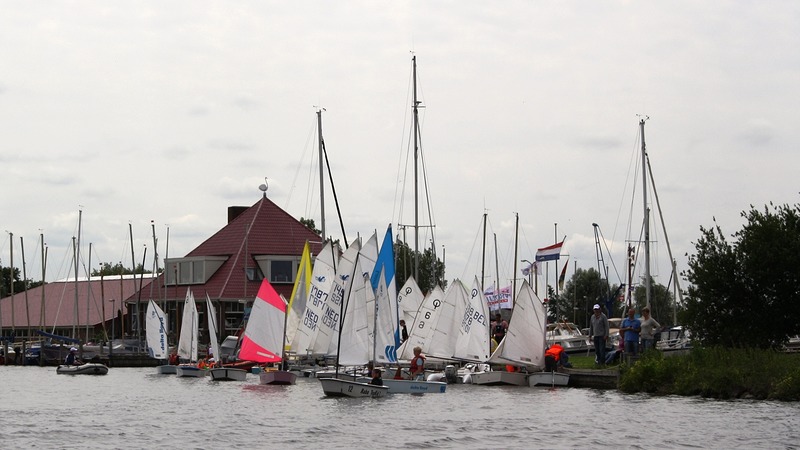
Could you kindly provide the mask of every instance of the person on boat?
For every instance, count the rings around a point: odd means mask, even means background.
[[[620,328],[624,342],[624,351],[627,356],[637,356],[639,348],[639,337],[641,330],[641,322],[635,318],[635,309],[631,307],[628,311],[628,316],[622,322]]]
[[[589,334],[592,339],[595,349],[596,358],[595,359],[595,364],[600,365],[605,364],[605,348],[609,338],[609,326],[607,316],[602,312],[599,304],[595,304],[593,307],[593,314],[590,320]]]
[[[554,371],[558,369],[558,367],[566,367],[568,368],[572,366],[569,362],[569,357],[561,345],[557,343],[553,343],[545,352],[545,370]]]
[[[422,350],[421,347],[418,346],[413,348],[414,356],[411,360],[410,370],[411,372],[411,380],[424,380],[424,371],[425,357],[421,354]]]
[[[179,363],[179,359],[176,351],[169,355],[169,365],[178,365]]]
[[[381,371],[380,369],[373,369],[372,374],[373,376],[370,382],[371,385],[383,386],[382,376]]]
[[[409,336],[407,330],[405,321],[401,319],[399,322],[401,333],[401,344],[407,340]]]
[[[642,351],[644,352],[655,347],[655,333],[661,326],[655,319],[650,316],[650,308],[646,307],[641,310],[642,314],[641,325],[641,334],[640,332]]]
[[[79,365],[82,363],[81,362],[77,355],[77,348],[71,346],[69,354],[66,356],[65,360],[65,364],[68,365]]]
[[[499,344],[505,336],[508,326],[507,321],[503,320],[501,313],[497,313],[493,322],[492,329],[492,334],[495,341]]]

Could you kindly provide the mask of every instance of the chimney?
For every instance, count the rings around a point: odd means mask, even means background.
[[[249,208],[250,207],[242,206],[231,206],[229,207],[228,208],[228,223],[230,223],[234,220],[241,214]]]

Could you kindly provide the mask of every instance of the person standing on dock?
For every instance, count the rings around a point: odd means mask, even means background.
[[[659,329],[661,326],[655,319],[650,316],[650,308],[646,307],[642,308],[641,331],[640,335],[641,339],[642,351],[645,352],[650,349],[655,347],[655,330]]]
[[[623,320],[620,328],[620,332],[624,341],[624,352],[627,358],[631,356],[635,357],[638,355],[639,345],[639,337],[641,330],[641,322],[635,318],[635,309],[631,307],[628,311],[628,317]]]
[[[605,361],[605,350],[609,337],[609,329],[608,318],[601,310],[599,304],[595,304],[593,308],[593,314],[590,320],[589,334],[593,341],[596,356],[595,363],[597,365],[604,365]]]

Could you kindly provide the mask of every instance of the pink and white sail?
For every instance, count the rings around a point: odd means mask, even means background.
[[[277,293],[265,277],[253,305],[247,325],[243,334],[239,355],[239,359],[264,363],[281,362],[284,342],[285,320],[287,305],[283,298]]]

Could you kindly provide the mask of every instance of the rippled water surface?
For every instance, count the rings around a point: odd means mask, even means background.
[[[722,401],[694,398],[627,395],[612,391],[566,388],[487,387],[467,385],[449,385],[445,394],[393,395],[383,399],[334,399],[324,397],[318,380],[303,378],[294,386],[261,386],[256,375],[249,375],[246,382],[220,382],[155,374],[155,368],[112,368],[106,376],[57,375],[54,368],[0,366],[3,383],[0,393],[0,434],[3,448],[153,448],[162,446],[190,448],[522,448],[800,448],[800,403],[740,400]]]

